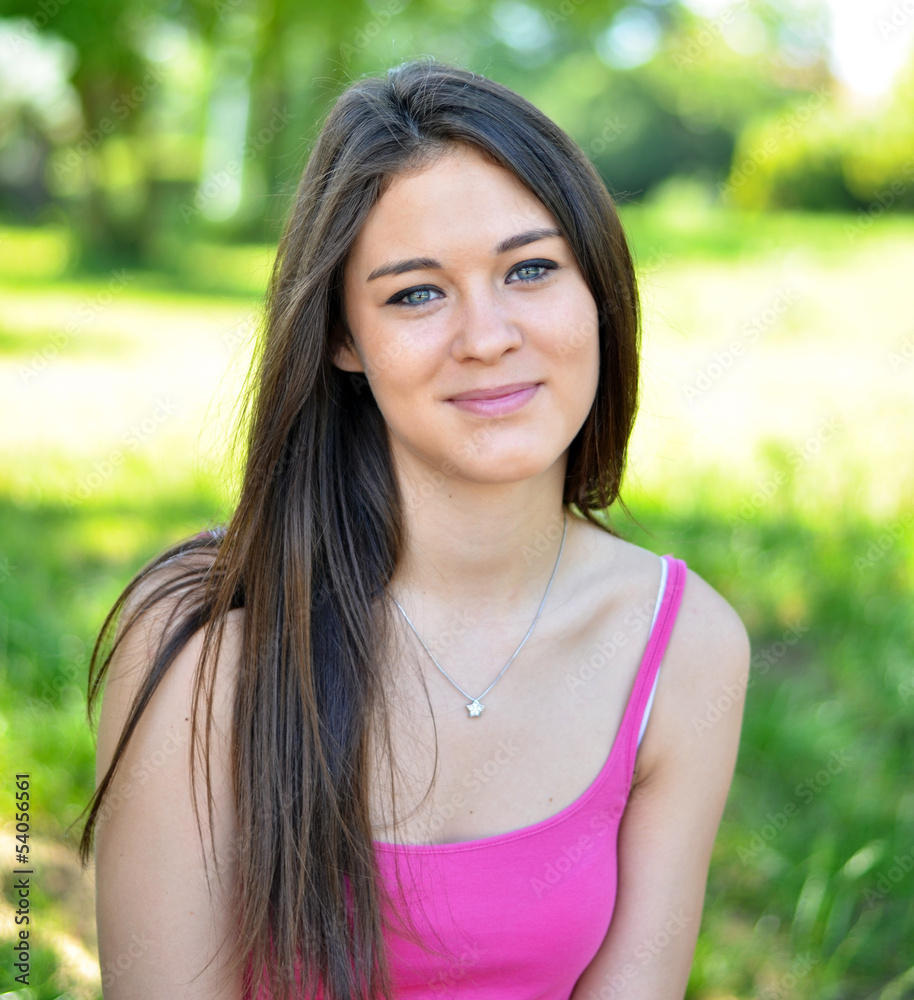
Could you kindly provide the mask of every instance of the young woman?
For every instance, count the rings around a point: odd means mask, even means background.
[[[89,861],[94,830],[100,958],[108,998],[459,997],[675,1000],[684,994],[700,920],[709,858],[735,766],[742,701],[710,728],[693,725],[722,690],[744,691],[749,655],[745,629],[727,602],[675,557],[659,557],[616,536],[598,515],[617,500],[636,405],[639,325],[635,276],[622,229],[605,186],[577,145],[530,103],[496,82],[427,58],[349,86],[330,113],[312,152],[278,253],[252,387],[243,483],[229,524],[168,549],[134,578],[105,622],[93,662],[90,705],[107,676],[98,734],[98,785],[81,845]],[[99,669],[101,638],[122,610],[114,645]]]

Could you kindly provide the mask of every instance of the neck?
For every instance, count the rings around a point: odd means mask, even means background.
[[[403,603],[431,605],[463,612],[478,620],[504,619],[516,614],[521,618],[536,610],[555,566],[563,536],[564,512],[562,501],[565,471],[565,456],[548,470],[529,480],[504,484],[483,484],[445,477],[400,473],[406,532],[405,553],[391,583],[391,592]]]

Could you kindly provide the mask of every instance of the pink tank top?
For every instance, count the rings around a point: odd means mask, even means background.
[[[685,562],[664,555],[661,582],[647,645],[609,757],[590,786],[572,803],[551,817],[517,830],[475,840],[437,845],[397,845],[374,841],[382,876],[394,899],[395,908],[384,908],[389,925],[385,934],[397,1000],[427,1000],[432,997],[478,998],[482,1000],[566,1000],[605,939],[613,915],[617,884],[617,834],[631,786],[637,750],[647,722],[661,662],[679,610],[686,577]],[[398,911],[405,905],[423,944],[432,947],[431,951],[407,939]],[[398,873],[404,897],[398,896]]]

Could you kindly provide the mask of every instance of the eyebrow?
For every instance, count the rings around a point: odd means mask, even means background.
[[[428,257],[418,257],[408,259],[389,262],[374,269],[368,276],[366,281],[371,281],[384,276],[401,274],[411,270],[424,269],[441,269],[442,265],[438,260]],[[554,237],[563,237],[563,233],[558,229],[550,227],[540,227],[505,238],[495,247],[494,256],[498,256],[536,241]]]

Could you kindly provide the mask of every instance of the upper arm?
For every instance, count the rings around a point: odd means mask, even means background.
[[[661,668],[654,704],[638,757],[637,776],[620,827],[618,847],[618,890],[611,927],[598,954],[578,982],[573,1000],[582,1000],[611,986],[630,1000],[683,1000],[699,929],[711,853],[731,783],[737,755],[749,664],[749,644],[744,626],[729,604],[699,577],[689,571],[681,608]],[[709,714],[708,703],[728,706]]]
[[[219,949],[231,931],[236,827],[230,747],[234,668],[240,642],[241,612],[231,612],[227,621],[214,687],[212,746],[210,761],[214,809],[214,833],[220,878],[213,871],[203,769],[197,771],[197,796],[203,835],[203,849],[198,836],[190,782],[191,702],[197,665],[203,644],[203,631],[196,633],[168,669],[139,720],[100,808],[95,844],[98,939],[104,996],[115,1000],[173,998],[240,997],[240,983],[226,981],[222,975],[230,947]],[[161,631],[164,611],[145,613],[127,633],[111,659],[98,725],[97,778],[106,772],[136,692],[146,674]],[[210,862],[210,887],[204,873],[204,849]],[[198,725],[205,723],[205,702],[201,702]],[[194,979],[212,957],[217,956],[205,973]]]

